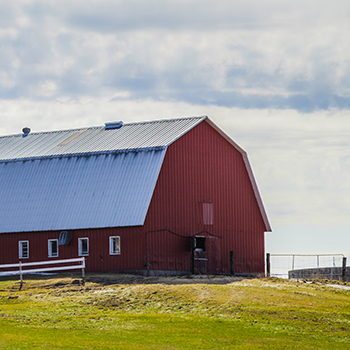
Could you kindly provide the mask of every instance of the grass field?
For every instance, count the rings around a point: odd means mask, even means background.
[[[0,349],[204,349],[350,349],[350,290],[333,287],[322,282],[294,282],[276,279],[251,279],[222,284],[197,283],[111,284],[89,281],[82,285],[79,279],[67,277],[38,280],[26,280],[21,292],[17,281],[0,281]]]

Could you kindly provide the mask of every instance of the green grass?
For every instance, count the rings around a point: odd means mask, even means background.
[[[322,283],[308,283],[271,279],[245,280],[224,285],[204,284],[132,284],[103,286],[97,283],[88,282],[83,286],[76,280],[69,278],[62,279],[30,280],[25,282],[23,289],[19,291],[19,283],[12,281],[0,281],[0,349],[186,349],[350,349],[350,291],[335,288]]]

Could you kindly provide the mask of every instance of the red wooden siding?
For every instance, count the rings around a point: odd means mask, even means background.
[[[86,271],[110,271],[133,270],[140,270],[145,269],[146,259],[146,251],[144,231],[142,227],[132,227],[130,228],[92,229],[88,230],[76,230],[72,232],[72,239],[69,245],[59,245],[59,256],[54,258],[48,258],[48,239],[58,239],[60,231],[1,234],[0,237],[1,244],[0,249],[0,264],[16,263],[20,260],[24,262],[54,260],[78,257],[78,237],[89,237],[89,254],[86,258]],[[110,255],[109,248],[109,236],[120,236],[121,255]],[[18,254],[18,242],[21,240],[29,240],[29,259],[19,259]]]
[[[189,237],[182,237],[168,231],[152,231],[147,233],[147,249],[149,256],[150,270],[183,271],[190,271],[190,241]]]
[[[235,258],[235,271],[240,272],[250,272],[255,273],[264,271],[264,235],[265,227],[241,154],[204,121],[175,142],[168,148],[145,223],[145,230],[168,229],[180,235],[191,236],[205,230],[215,236],[221,237],[221,272],[230,272],[229,252],[234,250]],[[204,225],[203,218],[198,219],[198,203],[213,202],[213,225]],[[164,235],[163,240],[159,242],[158,249],[159,255],[167,246],[172,246],[170,235]],[[187,253],[187,261],[190,261],[190,248]],[[159,265],[159,269],[165,269],[166,265]],[[174,247],[174,254],[181,253]]]

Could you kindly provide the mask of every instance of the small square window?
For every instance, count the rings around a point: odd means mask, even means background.
[[[120,237],[118,236],[111,236],[109,241],[110,251],[110,255],[115,255],[120,254]]]
[[[48,256],[51,257],[58,257],[58,240],[56,239],[51,239],[49,240],[48,241]]]
[[[89,239],[87,238],[79,238],[78,241],[78,250],[79,256],[84,256],[89,255]]]
[[[19,258],[29,258],[29,241],[19,241]]]

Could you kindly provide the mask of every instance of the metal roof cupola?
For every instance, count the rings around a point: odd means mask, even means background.
[[[22,137],[26,137],[30,132],[32,130],[28,127],[24,127],[22,130],[23,134]]]

